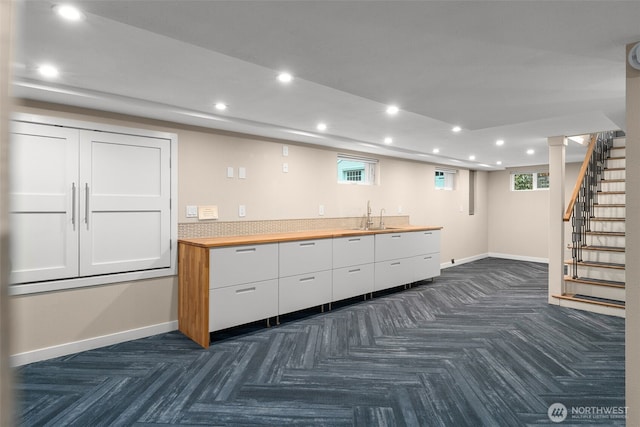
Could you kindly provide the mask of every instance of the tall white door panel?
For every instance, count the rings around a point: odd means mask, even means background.
[[[10,152],[10,225],[12,234],[10,256],[12,284],[75,277],[78,273],[78,201],[79,193],[78,182],[79,131],[75,129],[17,122],[12,124]]]
[[[170,140],[91,131],[80,131],[80,193],[79,202],[81,222],[80,227],[80,272],[82,276],[167,267],[170,265]]]

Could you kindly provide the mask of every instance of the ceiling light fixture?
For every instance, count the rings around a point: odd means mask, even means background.
[[[461,131],[463,129],[459,126],[455,126],[452,128],[452,132],[453,132],[457,133]]]
[[[390,115],[394,115],[398,113],[400,108],[395,105],[389,105],[386,110],[386,113]]]
[[[385,137],[384,139],[384,143],[388,145],[392,144],[393,143],[393,139],[390,137]]]
[[[59,4],[53,6],[54,11],[61,17],[66,20],[71,21],[75,21],[75,22],[79,21],[84,20],[86,16],[85,16],[83,12],[74,6],[67,4]]]
[[[215,108],[220,111],[223,111],[227,109],[227,105],[226,104],[222,102],[219,102],[215,104]]]
[[[55,78],[59,76],[59,72],[57,68],[52,65],[48,64],[44,64],[40,66],[39,65],[38,70],[39,74],[46,78]]]
[[[577,143],[582,145],[583,144],[585,140],[583,136],[579,135],[575,135],[577,136],[569,136],[568,139],[573,141]]]
[[[532,155],[536,152],[532,149],[529,149],[525,152],[529,155]]]
[[[293,76],[290,73],[286,72],[281,72],[277,77],[278,80],[282,83],[288,83],[292,81],[293,80]]]
[[[496,161],[496,165],[502,165],[502,161]]]
[[[440,152],[439,148],[435,148],[431,151],[435,154],[438,154]]]
[[[476,158],[476,156],[474,155],[470,155],[469,158],[469,160],[474,161]]]
[[[327,125],[325,123],[321,122],[317,124],[316,129],[320,131],[325,131],[327,129]]]
[[[499,139],[499,140],[496,141],[496,145],[499,146],[505,145],[504,144],[504,140]]]

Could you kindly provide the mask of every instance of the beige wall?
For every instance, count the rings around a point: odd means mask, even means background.
[[[336,182],[336,151],[290,142],[264,139],[111,114],[32,102],[22,102],[17,110],[22,112],[178,133],[178,200],[179,222],[186,222],[185,205],[217,204],[221,220],[240,220],[237,215],[239,203],[247,206],[246,220],[262,220],[296,218],[318,218],[318,206],[325,205],[325,217],[364,216],[368,199],[376,216],[383,207],[389,215],[397,214],[401,205],[403,213],[408,214],[413,225],[443,225],[442,244],[442,261],[482,256],[487,253],[488,184],[489,173],[477,172],[475,216],[468,215],[468,170],[459,170],[455,191],[435,191],[434,186],[434,165],[389,158],[380,158],[379,186],[344,185]],[[177,320],[177,281],[175,277],[39,294],[17,296],[12,299],[14,338],[11,352],[15,354]],[[247,179],[237,179],[238,167],[246,167]],[[234,179],[225,178],[228,165],[235,168]],[[285,144],[290,148],[288,157],[282,157],[282,148]],[[285,160],[289,166],[289,173],[282,173],[282,164]]]
[[[489,211],[488,232],[488,247],[489,253],[543,260],[548,260],[549,192],[545,190],[531,191],[510,191],[510,174],[515,171],[538,172],[548,172],[548,165],[541,165],[532,167],[504,170],[489,173],[488,196]],[[580,167],[579,163],[566,164],[565,179],[565,198],[567,203],[571,196]],[[565,223],[565,244],[570,242],[570,226]],[[565,255],[570,256],[568,250]]]

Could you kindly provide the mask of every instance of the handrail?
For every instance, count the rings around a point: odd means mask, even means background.
[[[577,178],[576,184],[574,187],[573,193],[563,218],[563,222],[568,222],[571,218],[575,203],[578,197],[580,190],[582,184],[590,162],[596,143],[598,134],[591,134],[591,139],[583,162]]]

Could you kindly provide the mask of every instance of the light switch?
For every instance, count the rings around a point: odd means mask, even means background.
[[[325,209],[324,205],[320,204],[322,205],[319,205],[319,216],[323,216],[325,213]]]
[[[246,179],[246,168],[244,167],[239,167],[238,170],[238,178],[241,179]]]
[[[198,219],[201,220],[205,220],[218,219],[218,207],[215,205],[211,205],[209,206],[199,206],[198,209]]]
[[[234,176],[234,168],[232,167],[227,167],[227,178],[233,178]]]
[[[288,147],[288,145],[287,147],[286,145],[282,147],[282,155],[285,157],[287,157],[289,152]]]
[[[283,173],[288,173],[289,169],[288,167],[288,163],[283,163],[282,165],[282,169]]]
[[[238,214],[239,217],[245,217],[246,215],[246,206],[244,205],[239,205]]]
[[[198,206],[191,205],[187,205],[189,206],[186,206],[186,218],[193,218],[198,217]]]

